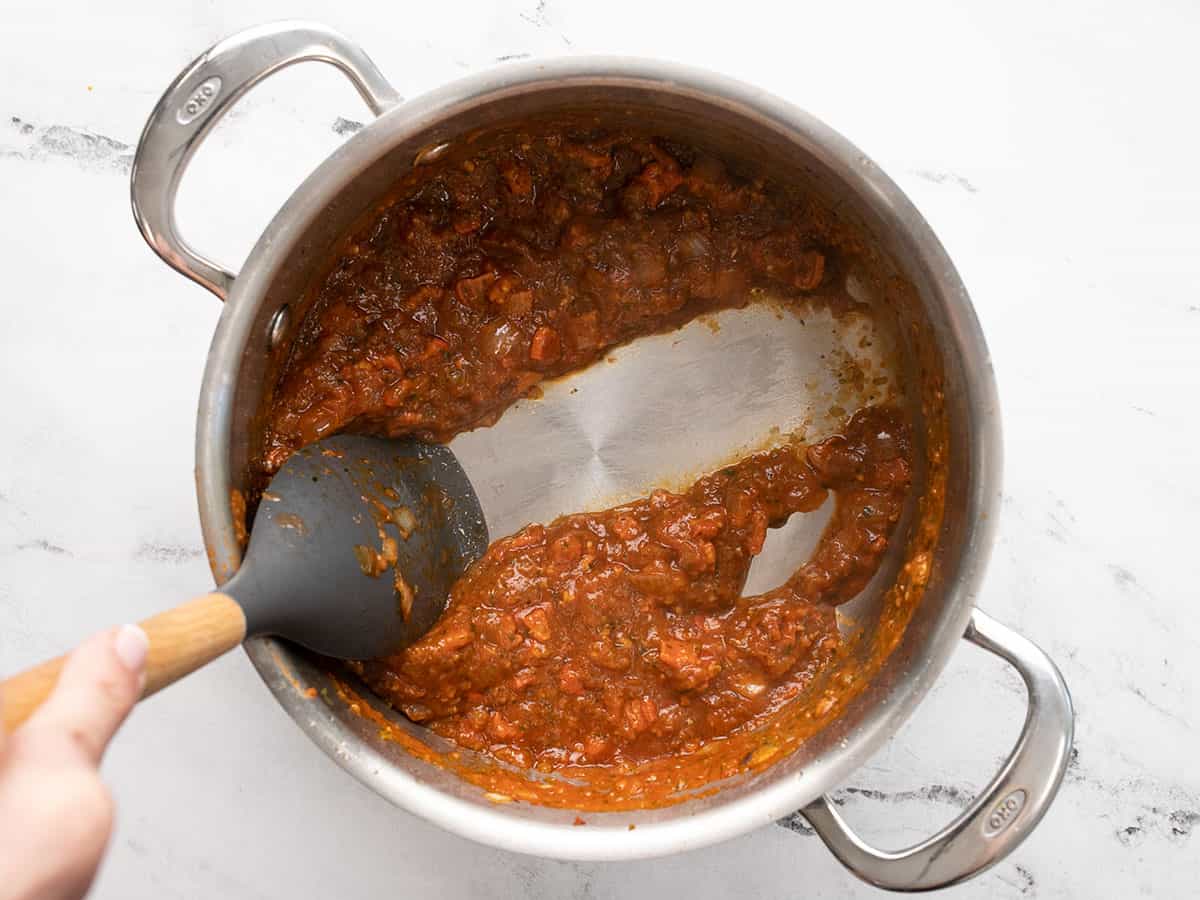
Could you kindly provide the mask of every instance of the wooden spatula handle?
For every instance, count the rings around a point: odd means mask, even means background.
[[[158,614],[139,623],[149,639],[145,673],[146,678],[141,697],[146,697],[222,655],[242,642],[246,633],[246,621],[241,607],[230,597],[221,593],[211,593],[189,601],[171,610]],[[0,683],[5,731],[11,731],[25,721],[53,690],[67,654],[33,667]]]

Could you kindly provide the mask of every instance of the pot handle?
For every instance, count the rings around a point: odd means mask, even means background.
[[[960,882],[979,873],[1008,855],[1037,825],[1056,794],[1065,772],[1073,738],[1074,716],[1070,695],[1057,666],[1037,645],[974,608],[964,638],[1008,661],[1021,674],[1028,692],[1028,709],[1020,738],[998,774],[968,809],[937,835],[906,849],[894,852],[877,850],[856,836],[825,795],[803,809],[803,815],[837,858],[856,875],[877,887],[902,891],[932,890]]]
[[[178,185],[194,152],[212,128],[239,98],[262,79],[292,64],[313,59],[338,67],[351,81],[373,113],[380,115],[401,101],[397,93],[362,50],[328,27],[313,23],[286,21],[250,28],[217,43],[186,68],[167,89],[152,112],[139,141],[132,168],[131,191],[133,215],[146,241],[165,262],[225,300],[236,275],[190,247],[176,231],[175,200]]]

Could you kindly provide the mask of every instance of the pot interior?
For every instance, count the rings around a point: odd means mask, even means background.
[[[246,263],[256,279],[240,278],[225,316],[240,323],[240,350],[225,377],[230,402],[224,433],[212,435],[228,452],[217,475],[200,471],[203,507],[205,478],[224,490],[246,492],[265,403],[332,248],[424,152],[532,117],[567,113],[631,124],[710,152],[737,168],[799,187],[859,240],[844,288],[877,311],[868,319],[836,321],[826,313],[796,318],[759,303],[616,349],[615,360],[546,386],[542,400],[520,402],[494,426],[461,435],[451,444],[477,488],[494,539],[530,522],[627,500],[655,486],[673,487],[771,441],[773,425],[818,439],[864,402],[888,400],[905,406],[913,423],[918,464],[909,507],[881,569],[864,593],[841,609],[847,630],[859,636],[847,665],[872,677],[825,728],[788,748],[790,755],[768,768],[735,776],[714,792],[659,809],[586,814],[591,834],[653,828],[772,795],[776,816],[828,789],[900,723],[952,648],[970,610],[962,589],[979,563],[980,449],[980,389],[968,375],[965,358],[977,328],[956,276],[922,220],[884,176],[840,138],[792,109],[787,124],[740,98],[652,79],[597,76],[508,84],[464,98],[433,99],[393,111],[360,133],[300,189],[330,196],[292,224],[285,248],[270,230]],[[453,828],[443,799],[512,822],[569,825],[574,812],[524,803],[497,804],[453,770],[478,764],[467,751],[450,769],[418,757],[448,750],[445,743],[381,703],[346,673],[295,647],[267,639],[252,642],[251,656],[280,701],[327,751],[376,790]],[[826,518],[816,513],[772,536],[747,589],[769,588],[803,562]],[[232,514],[226,506],[206,519],[206,533],[219,581],[237,564]],[[846,380],[823,354],[868,369],[873,378]],[[473,837],[512,847],[514,840],[460,828]]]

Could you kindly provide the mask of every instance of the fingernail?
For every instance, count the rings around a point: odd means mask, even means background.
[[[145,633],[139,626],[132,624],[125,624],[119,629],[115,638],[114,647],[117,656],[123,665],[130,671],[134,673],[140,673],[144,666],[148,650],[149,641]]]

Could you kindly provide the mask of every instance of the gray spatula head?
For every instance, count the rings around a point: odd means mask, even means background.
[[[487,528],[475,492],[451,451],[442,446],[341,434],[303,449],[290,456],[264,493],[256,515],[245,560],[235,577],[221,588],[245,609],[248,634],[278,634],[328,656],[365,659],[393,653],[420,637],[442,613],[451,585],[488,546]]]

